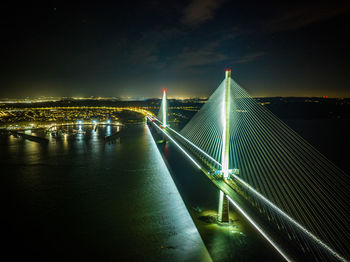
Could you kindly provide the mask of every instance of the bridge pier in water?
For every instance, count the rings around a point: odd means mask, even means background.
[[[225,193],[220,190],[219,202],[218,213],[218,222],[221,223],[229,223],[229,202],[228,198],[227,198]]]

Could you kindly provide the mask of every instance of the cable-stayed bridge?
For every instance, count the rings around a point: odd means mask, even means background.
[[[229,222],[229,203],[247,219],[286,260],[332,261],[347,261],[350,257],[350,199],[349,194],[350,178],[306,141],[263,106],[259,104],[241,87],[231,77],[231,71],[227,69],[225,78],[203,107],[187,124],[179,133],[169,126],[166,90],[163,90],[163,97],[158,116],[147,115],[148,122],[168,140],[175,144],[187,158],[209,178],[219,189],[218,222],[223,223]]]

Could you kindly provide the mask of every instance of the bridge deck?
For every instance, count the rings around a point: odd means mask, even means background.
[[[317,246],[317,243],[299,229],[294,227],[293,229],[298,231],[300,235],[296,236],[288,232],[288,228],[294,225],[287,225],[280,221],[273,221],[273,216],[270,214],[276,211],[267,208],[260,200],[250,196],[248,192],[241,187],[239,181],[222,179],[217,176],[210,174],[212,167],[205,161],[189,150],[183,149],[187,147],[178,139],[172,133],[171,129],[164,128],[156,121],[149,120],[157,130],[162,132],[166,136],[173,142],[179,144],[179,148],[191,159],[193,163],[197,165],[216,187],[222,191],[238,204],[244,211],[255,223],[265,234],[268,241],[275,244],[277,249],[283,253],[281,254],[288,254],[288,259],[296,260],[307,259],[311,261],[316,259],[316,257],[326,257],[332,260],[337,260],[332,258],[327,251]],[[313,249],[315,246],[318,248]]]

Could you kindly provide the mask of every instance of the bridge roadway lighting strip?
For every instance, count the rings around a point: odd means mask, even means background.
[[[153,122],[152,123],[161,131],[176,145],[190,160],[200,169],[202,169],[200,165],[183,149],[177,142],[161,129],[158,125]]]
[[[288,261],[293,261],[275,244],[264,231],[259,227],[237,203],[231,198],[227,195],[226,196],[227,198],[249,222],[253,225],[274,248],[282,255],[284,259]]]
[[[342,261],[346,261],[346,259],[344,258],[326,244],[324,243],[318,238],[305,228],[292,218],[274,204],[258,192],[252,187],[247,183],[235,174],[231,174],[231,176],[232,176],[236,179],[250,191],[261,199],[273,209],[278,212],[278,213],[284,217],[298,228],[308,235],[313,240],[327,250],[338,259]],[[168,127],[171,130],[193,146],[202,153],[214,162],[220,166],[221,166],[221,164],[201,149],[183,136],[174,130]]]
[[[327,250],[334,256],[341,261],[346,261],[346,259],[344,258],[330,247],[314,235],[300,224],[283,211],[269,200],[262,195],[247,183],[235,174],[231,174],[231,176],[238,180],[241,184],[271,207],[274,210],[284,217],[298,228],[301,230],[317,243]],[[214,162],[220,166],[221,166],[221,164],[197,146],[180,134],[174,130],[169,127],[167,127],[171,130],[189,143],[206,156]],[[177,145],[195,164],[199,166],[180,146],[161,129],[155,124],[157,127],[173,141],[177,144]],[[156,118],[157,121],[162,122],[157,119]]]

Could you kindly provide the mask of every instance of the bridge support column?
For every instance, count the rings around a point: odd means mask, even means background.
[[[163,127],[167,127],[167,116],[168,114],[167,109],[168,111],[167,104],[167,99],[166,90],[164,87],[163,92],[162,105],[163,109],[162,107],[163,115]]]
[[[222,167],[223,179],[229,179],[229,170],[230,164],[229,166],[230,136],[230,100],[231,102],[230,93],[230,84],[231,70],[227,69],[225,73],[225,94],[223,98],[222,118],[223,122],[222,124],[223,128],[223,132],[222,139],[223,137],[222,152]],[[220,191],[219,205],[218,210],[218,223],[229,223],[229,203],[227,198],[224,193],[225,192]]]
[[[229,223],[229,202],[225,194],[220,190],[219,204],[218,211],[218,222],[221,223]]]

